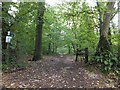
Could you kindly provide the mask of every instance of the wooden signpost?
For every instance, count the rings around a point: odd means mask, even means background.
[[[7,53],[6,58],[8,61],[10,58],[10,45],[12,38],[11,32],[9,30],[8,33],[6,37],[7,49],[6,55]]]

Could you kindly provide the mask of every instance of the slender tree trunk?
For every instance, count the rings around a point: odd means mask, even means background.
[[[3,16],[8,14],[8,10],[3,7],[5,7],[5,3],[3,1],[2,3],[2,61],[5,61],[6,59],[6,52],[5,52],[7,48],[7,43],[4,41],[6,41],[7,31],[9,30],[9,26],[7,22],[5,20],[5,16]]]
[[[54,51],[55,47],[54,49],[55,45],[53,42],[52,53],[54,53],[55,49]]]
[[[71,48],[69,44],[68,46],[68,54],[72,53],[71,52]]]
[[[51,42],[49,42],[48,45],[48,54],[52,53],[51,52]]]
[[[120,1],[118,2],[118,10],[119,12],[118,12],[118,29],[119,29],[119,35],[120,35]],[[120,60],[120,39],[118,39],[118,60]],[[120,61],[119,61],[119,64],[120,64]],[[120,36],[118,38],[120,38]],[[120,65],[119,66],[120,66]]]
[[[42,57],[42,33],[43,19],[44,15],[45,5],[44,7],[45,2],[38,2],[39,7],[38,8],[38,19],[36,29],[36,37],[35,46],[35,50],[34,54],[33,61],[40,60]]]
[[[51,54],[51,41],[49,41],[48,46],[48,54]],[[48,38],[51,39],[51,34],[50,35],[49,33]]]
[[[2,37],[0,37],[0,63],[1,63],[2,59]],[[2,20],[0,18],[0,36],[2,35]],[[2,6],[0,4],[0,13],[2,10]]]

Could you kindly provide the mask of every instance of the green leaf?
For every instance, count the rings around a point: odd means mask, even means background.
[[[103,62],[105,63],[103,64],[108,65],[108,62],[106,61]]]
[[[113,64],[112,62],[109,63],[111,67]]]
[[[106,72],[108,69],[107,67],[104,68]]]

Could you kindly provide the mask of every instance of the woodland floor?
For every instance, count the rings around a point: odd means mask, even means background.
[[[25,69],[19,71],[8,73],[3,73],[2,80],[2,86],[8,88],[49,88],[53,87],[58,88],[75,88],[73,87],[82,88],[93,88],[97,87],[102,88],[107,88],[111,87],[114,88],[114,86],[115,82],[111,81],[108,82],[108,78],[107,78],[103,75],[99,73],[92,72],[85,68],[85,67],[84,63],[80,62],[74,62],[74,56],[66,55],[62,56],[44,56],[43,61],[29,61],[27,60],[31,57],[27,57],[20,59],[26,61],[28,65]]]

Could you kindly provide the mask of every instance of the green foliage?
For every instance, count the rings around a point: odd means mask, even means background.
[[[17,63],[13,60],[8,59],[10,60],[8,61],[7,59],[7,61],[2,63],[2,70],[5,71],[11,71],[12,69],[23,68],[24,68],[28,65],[25,63]],[[1,66],[0,65],[0,67],[1,67]]]
[[[93,7],[91,7],[85,2],[63,2],[63,5],[51,6],[46,5],[46,10],[44,14],[44,23],[43,27],[42,44],[42,48],[43,54],[68,54],[75,53],[75,49],[79,48],[80,49],[87,47],[89,48],[89,56],[90,58],[93,53],[95,53],[97,44],[99,40],[99,27],[96,27],[99,25],[99,21],[98,17],[99,17],[97,9],[99,8],[97,6]],[[9,2],[11,3],[5,3],[4,7],[2,8],[6,8],[4,12],[2,12],[4,20],[4,22],[8,25],[3,25],[6,27],[2,28],[6,31],[10,30],[11,31],[16,35],[13,38],[10,46],[11,50],[15,51],[15,52],[17,56],[26,55],[33,55],[34,51],[36,25],[37,19],[37,10],[38,6],[37,3],[33,2],[29,2],[29,3],[25,2],[15,3]],[[113,70],[117,73],[119,72],[120,68],[118,64],[119,62],[117,58],[117,53],[120,40],[120,36],[118,31],[117,28],[111,28],[111,34],[110,38],[112,43],[112,48],[113,52],[108,51],[103,54],[103,55],[93,57],[95,58],[94,62],[96,62],[102,65],[104,69],[104,71],[109,71]],[[14,62],[16,61],[15,57],[16,57],[14,53],[13,58],[10,58],[10,60],[7,60],[6,64],[3,64],[3,67],[7,68],[7,65],[11,67],[12,65],[14,68]],[[107,2],[101,2],[99,7],[101,11],[102,15],[102,19],[103,18],[104,12],[108,11],[106,7]],[[12,13],[8,13],[8,11],[14,11],[10,8],[13,7],[17,9],[17,10]],[[7,51],[3,51],[5,55],[6,53],[7,55]]]
[[[110,51],[106,51],[108,52],[104,52],[102,55],[98,56],[95,56],[94,58],[94,62],[95,62],[102,65],[101,68],[102,70],[107,72],[111,71],[115,71],[115,73],[119,74],[120,72],[120,67],[118,65],[119,61],[117,57],[117,55]],[[105,68],[102,68],[103,67]]]
[[[6,56],[9,58],[6,58],[6,60],[2,62],[2,70],[4,70],[14,68],[14,67],[16,64],[15,65],[16,59],[15,57],[11,57],[8,52],[7,50],[5,54],[9,56]]]
[[[69,51],[69,47],[67,46],[71,46],[70,51],[73,52],[73,49],[72,44],[76,46],[77,44],[79,47],[80,48],[84,48],[88,46],[89,44],[89,48],[92,52],[93,51],[95,50],[97,39],[98,41],[97,35],[94,34],[94,27],[95,23],[93,19],[94,15],[92,10],[87,4],[83,2],[77,3],[73,2],[69,2],[69,3],[66,2],[62,5],[64,6],[57,6],[53,7],[49,6],[46,5],[46,10],[44,16],[44,23],[42,39],[43,41],[43,52],[44,54],[49,53],[59,53],[60,49],[64,47],[66,49],[62,51],[68,52]],[[12,48],[16,48],[17,54],[18,55],[33,54],[34,50],[35,39],[35,35],[37,16],[37,9],[38,7],[36,3],[27,3],[21,2],[19,3],[13,3],[15,4],[9,3],[12,7],[13,7],[17,9],[14,14],[15,15],[11,14],[12,15],[10,16],[15,17],[10,19],[12,26],[10,26],[10,31],[14,32],[15,36],[12,41]],[[51,46],[50,45],[51,48],[49,52],[49,43]],[[75,23],[70,25],[69,24],[69,23]],[[69,15],[72,14],[74,14],[73,15]],[[82,8],[81,6],[82,3]],[[88,21],[90,22],[85,22]]]

